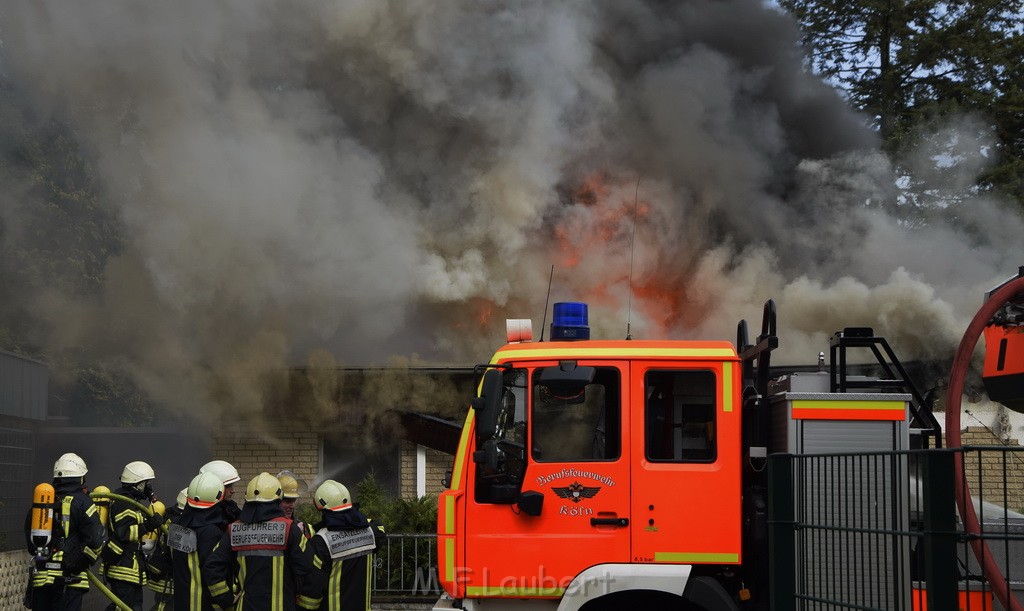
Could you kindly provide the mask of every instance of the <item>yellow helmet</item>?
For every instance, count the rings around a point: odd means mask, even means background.
[[[250,481],[247,487],[245,498],[246,502],[268,502],[278,500],[282,498],[282,487],[280,481],[275,477],[266,472],[262,472]]]
[[[298,499],[308,488],[305,482],[293,472],[289,470],[283,470],[276,475],[282,486],[282,495],[284,499]]]
[[[289,475],[280,475],[278,479],[282,487],[282,498],[289,499],[298,498],[299,495],[298,490],[298,483],[296,479]]]
[[[334,480],[326,480],[317,489],[314,496],[314,504],[318,510],[340,511],[344,511],[352,508],[352,498],[346,486]]]

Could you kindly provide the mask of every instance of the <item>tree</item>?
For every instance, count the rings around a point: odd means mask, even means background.
[[[1018,0],[869,0],[848,3],[841,0],[778,0],[799,21],[810,68],[846,92],[852,103],[872,117],[888,151],[899,162],[920,142],[921,134],[955,115],[971,115],[980,118],[980,128],[994,143],[994,150],[983,149],[978,152],[995,160],[978,178],[977,188],[984,190],[1000,189],[1024,205],[1024,87],[1020,84],[1024,73],[1024,16]],[[951,149],[963,143],[941,142]]]
[[[73,423],[126,426],[154,424],[156,408],[128,376],[98,364],[86,346],[55,353],[46,349],[47,322],[33,308],[36,296],[53,290],[71,299],[93,296],[102,288],[107,261],[121,252],[125,241],[123,224],[104,192],[98,174],[71,123],[37,114],[19,89],[8,77],[0,75],[0,184],[5,185],[0,194],[0,281],[8,297],[0,303],[0,348],[46,361],[59,375],[51,375],[51,412],[67,414]]]

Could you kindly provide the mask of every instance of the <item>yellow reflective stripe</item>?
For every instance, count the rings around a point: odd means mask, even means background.
[[[321,602],[321,598],[313,598],[302,595],[300,595],[298,599],[298,605],[303,608],[311,610],[314,610],[319,608]]]
[[[564,588],[554,586],[546,587],[525,587],[521,588],[512,586],[475,586],[466,588],[467,596],[470,597],[493,596],[507,596],[554,597],[562,596],[566,592]]]
[[[226,581],[221,581],[210,585],[209,587],[210,593],[214,596],[219,596],[224,594],[229,591],[229,587]]]
[[[138,524],[134,524],[129,527],[129,541],[140,541],[139,525]]]
[[[450,495],[445,497],[445,534],[455,534],[455,497]]]
[[[191,609],[198,610],[202,610],[202,594],[203,586],[201,576],[200,565],[197,552],[187,553],[187,561],[189,573],[190,585],[189,597]],[[226,583],[217,584],[223,586],[222,592],[227,590]],[[214,593],[211,586],[211,593]]]
[[[92,560],[95,560],[98,556],[99,552],[97,549],[86,547],[83,551],[84,554]]]
[[[284,556],[274,556],[271,561],[272,571],[272,590],[271,597],[272,605],[271,607],[272,611],[283,611],[284,603],[284,593],[283,589],[284,571]]]
[[[567,358],[578,359],[590,357],[612,357],[626,359],[631,359],[639,357],[674,357],[735,358],[737,353],[731,348],[687,348],[683,347],[663,348],[606,348],[586,347],[582,342],[578,348],[574,346],[571,352],[564,347],[556,349],[538,348],[522,348],[504,349],[495,354],[490,363],[496,364],[499,358],[504,361],[514,360],[518,358],[531,358],[546,357],[563,360]]]
[[[145,576],[141,574],[135,567],[121,567],[112,565],[108,565],[106,575],[110,578],[135,583],[146,584]]]
[[[128,508],[123,510],[114,517],[114,522],[120,521],[126,517],[132,517],[135,521],[140,522],[142,521],[142,515],[139,511]]]
[[[723,412],[733,412],[733,373],[734,363],[725,363],[723,366]]]
[[[108,547],[116,554],[121,555],[124,550],[119,546],[112,539],[107,542]]]
[[[470,438],[470,434],[473,428],[474,416],[474,411],[469,408],[463,428],[455,458],[451,486],[455,490],[461,489],[461,485],[463,478],[463,474],[466,464],[466,460]]]
[[[454,580],[455,570],[455,542],[454,537],[450,537],[444,540],[446,560],[444,568],[444,581],[450,582]]]
[[[98,509],[95,504],[92,503],[91,502],[85,512],[87,516],[91,516],[98,512]]]
[[[332,570],[329,581],[330,582],[329,611],[340,611],[341,603],[341,595],[342,561],[338,560],[333,563]]]
[[[655,552],[654,558],[656,562],[706,563],[739,563],[739,553],[718,553],[696,552]]]
[[[364,611],[370,611],[371,598],[370,594],[372,587],[371,579],[374,554],[371,554],[366,557],[365,586],[364,590],[365,592],[365,604]]]
[[[313,564],[315,568],[319,570],[322,569],[323,563],[320,557],[318,556],[314,556],[313,559]]]
[[[71,519],[70,521],[71,508],[73,497],[69,495],[64,497],[62,500],[62,520],[64,533],[64,537],[67,538],[70,536],[70,527]]]

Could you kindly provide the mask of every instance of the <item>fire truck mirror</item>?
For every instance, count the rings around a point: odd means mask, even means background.
[[[480,398],[474,400],[472,404],[476,412],[476,432],[478,443],[493,437],[500,413],[500,406],[504,391],[503,384],[502,371],[495,369],[490,369],[484,374]]]
[[[541,513],[544,497],[543,493],[529,490],[521,493],[517,502],[518,508],[524,513],[530,516],[539,516]]]

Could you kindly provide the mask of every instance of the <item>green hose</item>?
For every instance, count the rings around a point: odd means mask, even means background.
[[[86,575],[90,583],[95,586],[114,603],[117,607],[123,611],[132,611],[132,607],[126,604],[122,601],[104,584],[90,571],[86,570]]]

